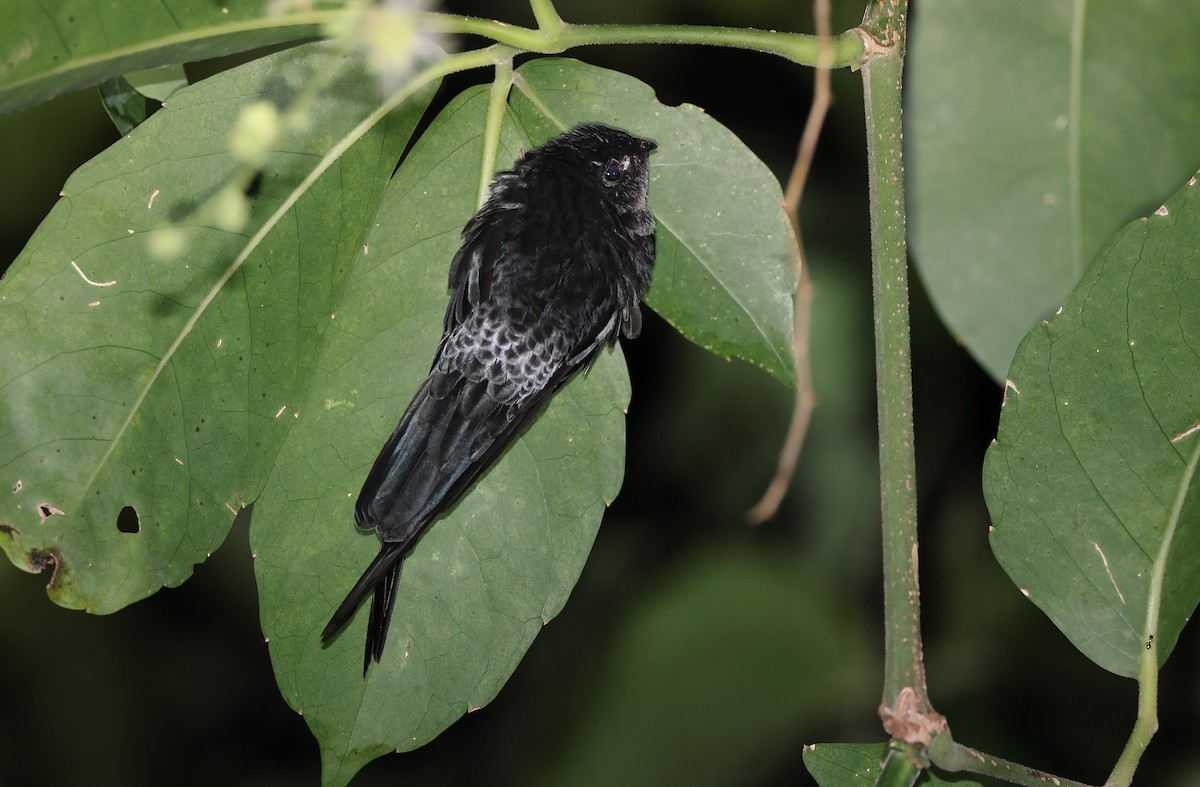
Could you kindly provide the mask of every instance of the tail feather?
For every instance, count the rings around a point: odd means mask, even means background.
[[[336,610],[322,632],[322,642],[327,643],[346,625],[369,592],[374,593],[368,626],[364,659],[364,676],[372,660],[378,662],[381,657],[394,604],[398,581],[407,544],[394,542],[384,542],[378,554]]]
[[[372,660],[380,662],[384,648],[397,593],[397,586],[403,564],[402,558],[393,563],[375,589],[370,612],[365,645],[363,672],[365,677]]]
[[[493,397],[488,379],[469,379],[459,374],[434,370],[420,389],[374,463],[356,500],[354,520],[360,529],[373,528],[383,541],[381,550],[334,613],[321,635],[327,643],[347,624],[369,593],[373,593],[367,628],[364,656],[364,676],[373,661],[380,662],[396,598],[404,556],[434,519],[452,505],[542,407],[556,383],[547,389],[547,396],[504,404]]]

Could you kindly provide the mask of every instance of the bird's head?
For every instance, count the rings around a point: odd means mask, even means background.
[[[624,131],[600,124],[581,124],[547,143],[540,150],[547,158],[562,162],[572,168],[581,187],[593,189],[602,201],[613,206],[619,214],[647,211],[647,205],[649,154],[658,147],[652,140],[636,137]]]

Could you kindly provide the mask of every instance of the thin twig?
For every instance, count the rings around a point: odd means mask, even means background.
[[[747,512],[747,519],[752,524],[760,524],[775,515],[791,483],[816,400],[813,388],[809,355],[809,335],[814,291],[806,262],[799,220],[799,205],[815,153],[817,142],[832,100],[830,69],[832,62],[830,7],[829,0],[814,0],[815,25],[820,44],[814,82],[814,95],[800,142],[797,156],[784,193],[784,209],[789,219],[792,231],[792,252],[796,282],[793,300],[794,328],[792,347],[796,392],[791,420],[774,475],[758,503]]]
[[[845,67],[860,63],[866,53],[866,41],[857,27],[832,37],[824,44],[818,36],[755,29],[689,25],[566,24],[561,22],[551,8],[539,19],[539,28],[529,28],[486,19],[435,12],[420,12],[418,18],[422,28],[445,34],[484,37],[529,53],[557,54],[576,47],[618,44],[692,44],[738,48],[779,56],[800,65],[814,65],[819,63],[823,46],[832,49],[830,67]]]

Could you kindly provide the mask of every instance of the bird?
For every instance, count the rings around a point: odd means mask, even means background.
[[[461,245],[451,261],[443,333],[430,369],[368,473],[354,508],[355,526],[376,531],[381,550],[332,615],[320,638],[328,645],[371,593],[362,674],[382,658],[404,560],[425,531],[458,501],[547,405],[554,393],[576,375],[589,369],[601,351],[642,332],[641,304],[650,285],[655,255],[656,221],[648,206],[649,158],[657,143],[606,125],[587,122],[519,155],[512,169],[495,174],[483,204],[464,226]]]

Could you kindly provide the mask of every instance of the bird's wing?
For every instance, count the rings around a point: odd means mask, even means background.
[[[508,446],[545,407],[556,391],[560,388],[580,369],[588,369],[603,346],[612,343],[608,337],[615,339],[616,317],[614,316],[598,334],[570,348],[567,360],[559,365],[549,377],[545,384],[521,399],[517,405],[506,412],[506,421],[494,438],[485,446],[464,471],[447,489],[444,510],[454,504],[463,493],[500,455]]]
[[[615,341],[621,315],[615,313],[576,342],[561,334],[547,333],[541,325],[522,326],[506,321],[503,309],[487,305],[478,309],[444,339],[430,375],[420,389],[378,457],[362,488],[356,507],[356,523],[361,527],[374,527],[384,541],[411,543],[432,519],[455,504],[468,487],[498,458],[512,440],[538,415],[552,396],[578,369],[589,367],[602,347]]]
[[[476,305],[488,299],[496,261],[502,258],[507,240],[510,246],[516,229],[511,221],[524,205],[523,185],[513,173],[505,172],[497,175],[491,187],[491,193],[497,198],[491,199],[472,217],[463,230],[463,242],[451,262],[448,287],[452,292],[444,320],[444,335],[448,336],[461,323]]]

